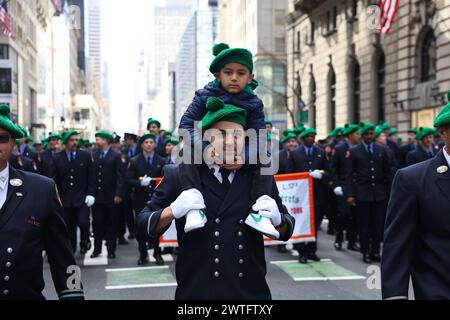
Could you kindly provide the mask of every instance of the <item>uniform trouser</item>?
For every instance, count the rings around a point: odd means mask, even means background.
[[[336,222],[336,237],[335,242],[341,243],[344,239],[344,231],[346,231],[346,238],[349,243],[355,243],[357,240],[357,220],[355,207],[350,206],[346,201],[344,197],[337,197],[337,210],[338,212]]]
[[[145,258],[148,257],[148,252],[147,243],[153,244],[153,249],[155,254],[161,254],[161,249],[159,246],[159,239],[152,240],[150,237],[144,238],[140,237],[138,233],[136,239],[138,243],[138,247],[140,255],[141,258]],[[136,217],[141,212],[143,208],[139,208],[139,209],[135,208]]]
[[[80,238],[81,244],[89,240],[89,230],[90,226],[89,215],[89,207],[83,205],[79,207],[63,208],[64,215],[64,219],[66,223],[72,247],[74,252],[76,251],[77,231],[77,227],[81,228],[80,229]]]
[[[294,247],[298,252],[300,255],[307,256],[316,253],[317,249],[318,234],[318,230],[323,217],[323,206],[321,205],[315,205],[315,210],[314,225],[315,229],[316,241],[310,242],[299,243],[294,245]]]
[[[380,244],[382,239],[381,234],[381,229],[383,228],[384,218],[386,207],[386,201],[368,202],[358,201],[356,206],[361,252],[364,254],[380,254]]]
[[[101,253],[102,247],[102,241],[105,240],[107,241],[106,246],[109,254],[115,253],[117,239],[117,235],[118,213],[117,206],[112,203],[110,204],[95,204],[93,207],[93,219],[94,241],[94,253]]]
[[[135,234],[135,220],[132,207],[131,199],[129,195],[126,195],[123,199],[122,203],[118,205],[118,237],[123,238],[126,232],[127,227],[130,234]]]
[[[327,210],[326,215],[327,217],[329,222],[328,227],[328,231],[334,231],[336,228],[336,221],[338,213],[337,206],[337,198],[332,189],[327,188]]]

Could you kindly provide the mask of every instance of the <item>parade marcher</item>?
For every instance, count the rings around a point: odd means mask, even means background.
[[[108,254],[108,258],[112,259],[116,257],[115,253],[117,242],[118,216],[118,210],[117,206],[122,202],[123,196],[125,177],[124,167],[122,161],[121,154],[112,149],[110,145],[113,140],[112,135],[105,131],[95,133],[97,149],[92,155],[94,163],[94,175],[96,182],[96,186],[95,203],[93,207],[94,250],[91,257],[96,259],[101,253],[103,240],[106,240],[106,245]]]
[[[46,146],[45,150],[39,155],[41,166],[41,174],[50,178],[53,178],[55,175],[54,169],[55,169],[54,161],[53,157],[57,154],[57,146],[58,142],[63,139],[60,134],[50,133],[49,137],[46,140]]]
[[[123,153],[129,157],[129,159],[130,159],[136,156],[140,153],[140,149],[138,145],[137,144],[138,136],[135,134],[129,133],[125,133],[124,136],[124,141],[125,147],[122,151],[122,153]]]
[[[400,170],[396,174],[392,187],[392,193],[389,203],[385,227],[383,253],[381,268],[382,286],[382,298],[387,299],[408,299],[408,290],[411,277],[415,299],[420,300],[439,299],[450,300],[450,276],[448,272],[450,268],[450,220],[448,216],[450,209],[450,102],[438,114],[434,120],[434,125],[443,136],[446,142],[445,148],[438,153],[435,157]],[[447,96],[450,101],[450,91]]]
[[[265,127],[268,133],[268,134],[272,134],[273,125],[272,121],[268,120],[265,120]],[[273,145],[278,144],[278,149],[281,150],[283,149],[283,145],[281,141],[276,139],[272,139],[271,144]]]
[[[26,138],[28,135],[26,130],[22,128],[21,128],[23,132],[24,132],[26,137],[18,140],[20,144],[19,147],[19,151],[20,155],[28,158],[32,160],[36,165],[39,169],[39,161],[37,152],[31,147],[26,143]]]
[[[356,246],[357,238],[357,217],[355,208],[349,205],[346,200],[348,189],[346,185],[346,173],[345,171],[349,166],[347,162],[350,161],[350,149],[361,141],[361,137],[359,131],[360,127],[355,124],[346,124],[342,131],[343,136],[345,137],[343,141],[336,146],[333,151],[330,163],[330,176],[332,183],[333,191],[336,196],[337,202],[337,214],[335,228],[336,232],[335,243],[334,245],[336,250],[341,250],[344,237],[344,231],[346,231],[346,238],[348,242],[347,247],[348,250],[358,251],[358,247]]]
[[[431,128],[422,127],[418,129],[418,132],[415,137],[416,141],[418,141],[418,146],[413,150],[407,153],[406,159],[405,166],[409,166],[429,159],[434,157],[439,151],[439,147],[434,144],[434,130]]]
[[[160,132],[161,124],[158,120],[151,118],[149,120],[148,118],[147,129],[148,131],[155,136],[156,141],[154,142],[156,143],[155,152],[160,156],[165,158],[165,154],[164,139],[160,136]]]
[[[406,143],[402,146],[400,148],[400,155],[399,168],[401,168],[405,167],[407,154],[411,151],[416,149],[418,147],[418,143],[415,139],[416,135],[417,135],[418,131],[416,128],[412,128],[407,131],[407,139]]]
[[[14,146],[11,154],[9,158],[9,164],[14,168],[18,170],[26,171],[27,172],[38,173],[38,169],[37,166],[33,160],[27,157],[20,154],[19,150],[20,142],[17,140]]]
[[[43,176],[15,169],[7,163],[16,139],[23,138],[23,132],[9,118],[9,106],[0,104],[0,253],[0,276],[2,280],[0,284],[0,300],[42,300],[46,298],[42,294],[45,285],[43,274],[43,250],[45,250],[53,280],[59,299],[84,299],[83,289],[80,282],[73,286],[70,280],[73,276],[73,270],[77,268],[62,215],[62,207],[54,181]]]
[[[175,299],[252,299],[262,300],[271,299],[270,290],[265,279],[266,269],[263,235],[244,223],[248,215],[249,208],[264,215],[278,231],[282,242],[290,238],[294,225],[293,218],[282,204],[274,179],[270,175],[260,180],[271,193],[252,201],[254,170],[248,166],[243,166],[236,162],[236,158],[245,158],[241,155],[244,149],[245,135],[246,111],[241,108],[226,104],[208,111],[201,123],[201,128],[205,130],[213,128],[230,134],[217,135],[209,137],[208,161],[204,160],[199,169],[201,190],[193,189],[183,191],[181,187],[180,165],[164,167],[164,179],[156,189],[152,199],[138,217],[139,234],[157,239],[169,226],[175,218],[179,250],[176,268],[177,289],[175,295]],[[204,227],[189,233],[184,232],[186,214],[192,210],[201,210],[208,219]],[[238,169],[229,170],[219,162],[232,165]],[[225,150],[235,150],[226,154]]]
[[[291,158],[291,152],[295,150],[298,146],[296,138],[296,134],[292,132],[287,132],[287,134],[283,136],[281,140],[280,140],[283,145],[283,147],[278,154],[279,164],[279,168],[277,174],[284,174],[293,172],[293,164]]]
[[[380,252],[381,234],[386,208],[388,194],[391,181],[391,165],[388,154],[385,147],[382,147],[374,143],[374,134],[375,128],[373,124],[366,122],[361,124],[360,133],[363,139],[359,144],[350,149],[350,160],[347,164],[345,185],[348,189],[346,193],[347,201],[351,206],[356,206],[359,236],[361,251],[365,263],[377,262],[381,261]]]
[[[175,164],[177,160],[177,156],[178,148],[175,147],[179,144],[179,141],[173,138],[169,138],[164,141],[165,149],[166,153],[166,157],[165,158],[166,164]]]
[[[73,250],[75,253],[77,246],[77,226],[80,230],[80,253],[84,254],[91,248],[90,233],[90,208],[95,204],[95,180],[92,161],[91,154],[86,151],[78,149],[78,142],[77,138],[78,132],[71,130],[64,132],[62,139],[62,143],[66,149],[58,153],[53,156],[54,178],[60,192],[63,207],[64,217],[68,229]]]
[[[156,143],[155,142],[155,136],[152,134],[144,134],[138,141],[142,151],[139,155],[131,159],[127,172],[127,182],[132,189],[133,203],[133,208],[137,216],[138,216],[152,196],[155,188],[155,183],[151,178],[160,178],[163,176],[162,172],[166,161],[155,152]],[[140,256],[138,261],[138,265],[144,265],[148,263],[147,238],[138,238],[139,250]],[[164,264],[164,261],[161,255],[161,249],[159,246],[159,239],[155,239],[153,243],[154,254],[153,255],[158,265]]]
[[[294,246],[299,254],[299,263],[307,263],[307,260],[320,261],[320,258],[316,255],[317,247],[317,240],[318,236],[317,232],[322,220],[325,211],[324,202],[324,198],[329,171],[328,164],[325,153],[322,149],[315,145],[315,138],[317,134],[316,130],[312,128],[308,128],[303,131],[300,136],[303,142],[298,148],[291,152],[294,172],[309,172],[313,180],[314,204],[316,241],[312,242],[295,244]]]

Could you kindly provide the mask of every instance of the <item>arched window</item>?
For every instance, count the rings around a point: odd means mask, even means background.
[[[316,127],[316,85],[315,81],[314,76],[311,76],[310,84],[309,88],[310,92],[309,94],[310,98],[309,109],[309,118],[310,126],[314,128]]]
[[[360,121],[360,67],[358,61],[355,59],[353,62],[352,71],[351,69],[352,83],[352,89],[351,93],[352,97],[351,103],[352,101],[351,108],[351,118],[353,123],[359,123]]]
[[[333,130],[336,126],[336,80],[335,73],[333,67],[330,67],[329,75],[328,77],[329,99],[329,106],[328,123],[328,127],[329,131]]]
[[[420,52],[420,81],[424,82],[436,79],[436,42],[433,30],[429,29],[425,34],[421,43]]]
[[[383,52],[381,52],[378,57],[376,67],[376,72],[377,104],[377,121],[385,121],[385,56]]]

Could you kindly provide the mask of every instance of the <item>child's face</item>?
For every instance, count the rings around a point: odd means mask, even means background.
[[[220,71],[220,72],[215,74],[216,78],[221,84],[225,91],[232,94],[236,94],[244,90],[247,84],[250,84],[251,80],[254,78],[254,74],[250,73],[249,69],[243,65],[236,63],[231,63],[224,66]]]

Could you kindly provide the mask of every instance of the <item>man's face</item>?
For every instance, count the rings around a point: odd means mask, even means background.
[[[165,151],[167,155],[171,155],[173,148],[174,147],[173,144],[169,143],[167,143],[165,147]]]
[[[316,135],[312,134],[307,134],[303,139],[304,144],[308,147],[310,147],[314,145]]]
[[[142,150],[146,153],[148,154],[153,152],[155,147],[155,141],[152,139],[146,139],[141,145]]]
[[[385,145],[387,140],[387,136],[383,131],[376,139],[376,143],[381,145]]]
[[[132,147],[134,144],[135,143],[133,139],[127,139],[126,138],[125,143],[127,147]]]
[[[389,139],[394,142],[397,142],[398,140],[397,141],[398,135],[399,134],[393,134],[389,136]]]
[[[433,135],[429,135],[425,137],[421,140],[421,143],[425,149],[430,149],[433,145],[434,141],[434,137]]]
[[[9,159],[15,145],[15,141],[12,137],[10,133],[2,128],[0,128],[0,163],[5,164]]]
[[[157,124],[153,123],[149,125],[149,131],[150,133],[155,135],[159,135],[160,131],[159,126],[158,128]]]
[[[97,147],[99,150],[103,150],[107,148],[108,144],[107,140],[103,138],[99,137],[96,137],[96,143]]]
[[[254,77],[254,74],[250,73],[249,69],[245,66],[238,63],[231,63],[224,66],[224,68],[220,70],[220,72],[215,74],[216,78],[218,79],[225,91],[232,94],[236,94],[244,90]]]
[[[54,151],[56,148],[59,140],[56,138],[51,138],[49,142],[48,143],[48,149]]]
[[[272,126],[270,124],[266,124],[265,127],[268,133],[271,133],[272,130]]]
[[[363,136],[363,139],[366,144],[371,144],[374,140],[374,132],[373,130],[369,130],[365,132]]]
[[[359,143],[361,139],[361,135],[360,135],[359,131],[356,131],[348,135],[348,137],[349,141],[353,144],[355,144]]]
[[[445,141],[446,145],[446,149],[448,153],[450,150],[450,126],[446,126],[448,127],[439,128],[438,131],[443,141]]]
[[[415,141],[415,134],[413,133],[407,133],[407,142],[410,143],[414,143]]]
[[[78,144],[77,136],[76,135],[73,135],[67,140],[66,145],[66,150],[71,151],[76,151]]]
[[[286,141],[284,145],[286,149],[290,150],[291,151],[295,149],[298,145],[297,140],[293,138],[291,138]]]
[[[242,152],[244,147],[245,133],[243,126],[234,122],[222,121],[213,125],[212,130],[207,130],[206,138],[212,145],[215,151],[216,159],[217,163],[232,164],[242,161]]]

